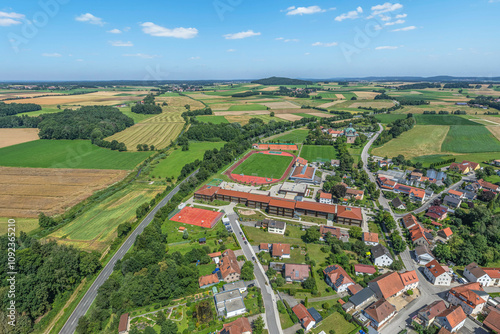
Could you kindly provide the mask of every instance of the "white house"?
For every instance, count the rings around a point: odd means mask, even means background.
[[[462,306],[463,310],[466,314],[470,314],[475,315],[479,313],[483,310],[487,303],[489,299],[489,295],[486,293],[478,282],[474,282],[458,286],[450,289],[447,295],[448,302],[453,305],[458,305]]]
[[[337,293],[346,291],[349,286],[355,284],[351,277],[349,276],[341,266],[337,265],[333,265],[325,268],[323,272],[325,276],[325,280],[328,285],[334,288]]]
[[[319,198],[319,203],[326,204],[332,204],[332,194],[324,192],[321,192]]]
[[[438,262],[437,260],[432,260],[425,266],[424,271],[425,275],[433,285],[448,286],[451,284],[451,277]]]
[[[377,233],[365,232],[364,231],[362,238],[364,243],[369,246],[375,246],[379,244],[379,237]]]
[[[393,262],[394,261],[388,249],[379,243],[378,245],[374,246],[371,248],[371,252],[372,260],[375,265],[379,267],[386,267],[390,266]]]
[[[429,263],[431,261],[435,259],[433,255],[428,246],[424,244],[425,245],[419,245],[415,247],[415,254],[419,264],[421,265],[425,265]]]
[[[265,219],[263,222],[263,224],[267,225],[267,228],[269,233],[280,234],[284,235],[286,228],[286,223],[282,221],[271,220],[269,219]]]
[[[471,282],[477,282],[481,284],[481,286],[489,286],[491,281],[491,277],[480,267],[479,267],[477,263],[473,262],[466,266],[463,273],[466,278]]]
[[[368,307],[362,313],[369,319],[371,324],[374,328],[378,330],[388,323],[395,315],[397,311],[394,305],[390,304],[386,299],[382,298]]]
[[[452,333],[457,331],[464,326],[467,317],[463,310],[461,306],[450,306],[450,307],[437,316],[436,319],[439,325],[445,328]]]

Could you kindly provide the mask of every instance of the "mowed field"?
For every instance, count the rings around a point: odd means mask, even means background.
[[[237,167],[234,169],[233,174],[241,174],[245,175],[279,179],[281,178],[293,159],[291,156],[287,156],[266,154],[261,154],[257,153],[250,156]]]
[[[143,203],[150,200],[159,192],[163,191],[164,187],[138,183],[127,187],[104,200],[103,202],[99,203],[71,222],[48,236],[48,239],[55,240],[60,243],[74,246],[80,249],[88,250],[104,251],[116,236],[116,229],[119,224],[134,221],[137,207]]]
[[[109,141],[116,140],[120,142],[124,142],[127,147],[127,149],[131,151],[136,150],[138,144],[144,144],[153,145],[157,148],[161,149],[167,147],[171,141],[176,139],[179,135],[184,125],[184,121],[180,111],[167,111],[142,121],[105,139]]]
[[[29,233],[29,232],[38,228],[39,226],[37,218],[26,218],[14,217],[16,218],[10,217],[0,217],[0,235],[4,235],[4,234],[8,233],[8,229],[9,225],[8,223],[9,219],[15,219],[15,230],[16,236],[19,236],[21,232]]]
[[[122,179],[127,175],[127,171],[119,170],[59,169],[39,168],[22,168],[0,167],[0,185],[2,189],[0,196],[0,217],[37,217],[40,212],[50,215],[61,213],[90,196],[96,191],[104,188]]]
[[[447,152],[467,153],[486,152],[500,152],[500,141],[485,127],[480,125],[476,126],[465,126],[455,125],[450,127],[450,130],[442,146],[442,151]]]
[[[118,152],[92,145],[89,140],[38,140],[0,148],[0,166],[17,167],[48,168],[94,169],[107,169],[132,170],[139,164],[149,156],[152,152]]]
[[[467,119],[456,115],[429,115],[419,114],[414,116],[417,124],[420,125],[470,125],[474,126],[478,125],[478,124]]]
[[[276,137],[273,137],[273,141],[285,142],[302,143],[306,138],[309,132],[308,130],[294,130],[290,132]]]
[[[337,156],[336,151],[334,147],[329,145],[304,145],[299,156],[311,162],[316,162],[314,161],[323,162],[330,161],[331,159],[335,159]]]
[[[39,139],[38,134],[38,129],[30,128],[2,128],[0,131],[0,148],[6,147],[17,144],[33,141]]]
[[[215,148],[219,149],[224,146],[225,142],[190,142],[188,151],[182,151],[180,148],[171,152],[166,158],[162,160],[156,165],[151,173],[151,175],[157,178],[165,178],[169,177],[175,179],[179,176],[183,166],[188,163],[194,162],[197,159],[202,160],[204,155],[205,151],[214,149]]]

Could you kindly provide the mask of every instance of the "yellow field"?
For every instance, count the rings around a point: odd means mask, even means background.
[[[22,143],[37,140],[39,139],[38,134],[38,129],[28,128],[4,128],[0,130],[0,148]]]
[[[184,125],[184,121],[181,116],[182,112],[165,112],[145,120],[130,127],[107,138],[108,141],[115,140],[125,143],[129,151],[135,151],[138,144],[142,144],[153,145],[159,149],[167,147],[171,141],[176,139],[179,135]]]
[[[392,102],[378,101],[359,101],[361,102],[356,102],[350,105],[349,107],[352,108],[364,107],[369,108],[369,107],[376,108],[389,108],[394,106],[394,103]]]
[[[192,98],[185,96],[168,96],[164,97],[155,97],[155,101],[158,102],[165,102],[167,103],[169,107],[184,107],[186,104],[189,105],[191,110],[200,109],[202,109],[206,106],[200,102],[192,99]]]
[[[15,218],[15,230],[16,236],[20,235],[21,231],[27,233],[39,227],[37,218]],[[0,235],[4,235],[4,234],[12,232],[12,230],[8,231],[8,223],[9,219],[14,219],[11,217],[0,217]]]

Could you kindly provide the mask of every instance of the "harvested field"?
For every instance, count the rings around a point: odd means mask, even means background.
[[[272,109],[286,109],[295,108],[299,108],[301,107],[293,103],[286,101],[283,101],[279,102],[272,102],[260,103]]]
[[[250,115],[268,115],[271,113],[267,110],[246,110],[248,111],[243,110],[241,111],[228,111],[214,112],[214,115],[217,116],[231,116]]]
[[[192,94],[187,94],[194,99],[200,100],[209,99],[219,99],[222,97],[215,95],[209,95],[201,93],[196,93]]]
[[[389,108],[394,106],[394,103],[390,101],[370,101],[368,102],[356,102],[350,105],[349,107],[352,108],[364,107],[369,108],[369,107],[376,108]]]
[[[268,86],[270,87],[266,87],[262,89],[259,90],[263,91],[271,91],[278,90],[279,87],[277,86]]]
[[[318,112],[314,112],[316,113],[306,113],[309,115],[320,117],[326,118],[328,117],[332,117],[332,115],[330,114]]]
[[[323,108],[327,108],[335,105],[340,103],[344,103],[346,101],[342,100],[336,100],[338,101],[334,101],[322,104],[317,107]]]
[[[316,112],[318,111],[314,109],[310,109],[301,108],[297,109],[281,109],[271,110],[276,114],[290,114],[303,113]]]
[[[289,121],[293,121],[302,119],[302,117],[295,114],[276,114],[276,117]]]
[[[336,94],[336,97],[339,99],[345,99],[344,95],[342,94]]]
[[[203,109],[205,106],[204,104],[189,97],[185,96],[167,96],[165,97],[155,97],[155,101],[158,102],[165,102],[167,103],[169,107],[184,107],[186,104],[191,106],[191,110],[199,109]]]
[[[265,123],[269,122],[269,121],[274,118],[271,117],[267,114],[263,115],[247,115],[229,116],[225,116],[225,117],[229,123],[239,123],[243,125],[247,124],[251,118],[257,118],[262,119]]]
[[[103,170],[69,169],[27,168],[0,167],[0,185],[3,190],[0,196],[0,216],[11,217],[37,217],[40,212],[50,215],[59,214],[90,196],[96,191],[104,188],[124,178],[129,173],[122,170]]]
[[[41,105],[58,105],[56,104],[64,105],[68,104],[89,105],[113,105],[128,101],[135,101],[141,99],[141,97],[135,96],[116,96],[123,93],[130,94],[134,92],[126,91],[115,91],[111,92],[102,91],[93,93],[77,95],[58,95],[28,99],[4,101],[7,103],[35,103]],[[136,95],[144,96],[148,93],[144,91],[138,91]]]
[[[220,104],[212,104],[211,103],[210,108],[215,111],[220,110],[227,110],[234,104],[228,103],[222,103]]]
[[[352,93],[356,94],[360,99],[374,99],[374,97],[380,94],[380,93],[364,91],[353,91]]]
[[[38,134],[38,129],[26,128],[4,128],[0,130],[0,148],[22,143],[37,140],[39,139]]]
[[[500,139],[500,126],[488,126],[486,127],[499,141]]]

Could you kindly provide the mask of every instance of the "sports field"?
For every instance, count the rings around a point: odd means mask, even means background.
[[[500,142],[486,127],[478,125],[474,126],[465,126],[455,125],[450,127],[450,130],[443,143],[442,147],[442,151],[449,152],[466,153],[489,152],[500,152]]]
[[[99,169],[112,169],[131,170],[148,157],[153,152],[118,152],[92,145],[89,140],[37,140],[2,148],[0,148],[0,166],[21,167],[60,168]]]
[[[215,148],[219,149],[224,146],[225,142],[190,142],[189,146],[189,150],[183,152],[180,148],[171,152],[169,156],[162,160],[156,165],[155,165],[151,175],[155,177],[165,178],[169,177],[175,179],[178,177],[182,169],[185,164],[193,162],[197,159],[202,160],[204,155],[205,151],[214,149]]]
[[[221,219],[225,212],[220,212],[192,207],[184,207],[181,211],[174,215],[170,220],[183,223],[197,226],[205,228],[213,228],[217,222]]]
[[[316,161],[321,162],[325,162],[337,158],[337,155],[334,147],[329,145],[304,145],[299,156],[311,162],[315,162]]]
[[[280,179],[283,175],[293,159],[293,157],[289,156],[270,154],[255,153],[250,156],[231,172],[234,174],[240,174],[252,176],[256,176],[275,179]]]

